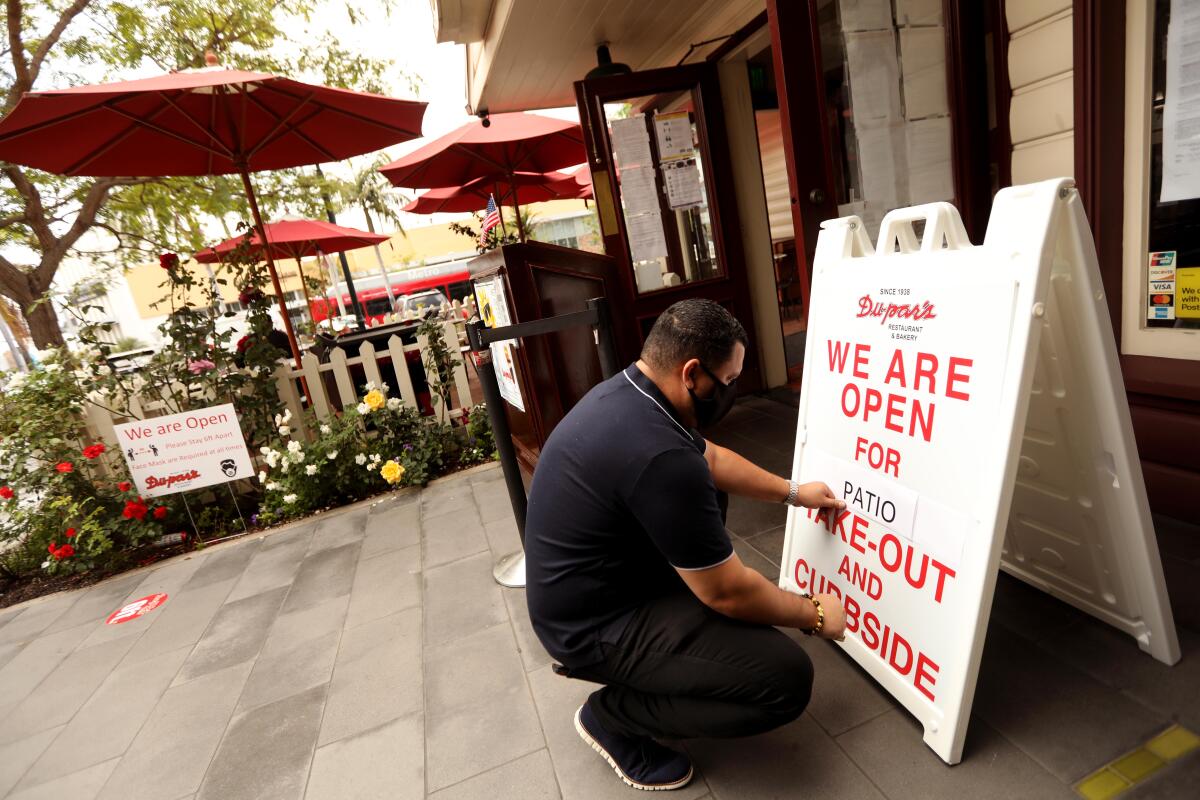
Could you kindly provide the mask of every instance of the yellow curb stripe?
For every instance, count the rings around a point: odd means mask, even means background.
[[[1191,731],[1178,725],[1173,725],[1138,748],[1121,756],[1092,773],[1077,783],[1074,788],[1077,794],[1085,800],[1109,800],[1120,795],[1136,784],[1151,776],[1171,762],[1200,747],[1200,737]]]

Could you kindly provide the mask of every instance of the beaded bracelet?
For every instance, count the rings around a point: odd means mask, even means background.
[[[824,622],[824,613],[819,601],[815,599],[811,593],[801,595],[812,603],[817,613],[817,623],[810,629],[801,631],[810,636],[819,634],[823,628]]]

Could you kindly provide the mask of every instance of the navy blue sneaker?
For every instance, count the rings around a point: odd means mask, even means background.
[[[652,739],[621,736],[610,733],[602,727],[586,701],[576,712],[574,721],[576,729],[585,742],[606,759],[625,783],[636,789],[651,791],[679,789],[687,785],[693,776],[692,764],[686,756],[661,745]]]

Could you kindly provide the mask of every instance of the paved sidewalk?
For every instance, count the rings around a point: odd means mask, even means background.
[[[494,465],[263,535],[221,545],[69,594],[57,595],[0,612],[0,798],[202,799],[273,798],[595,799],[645,796],[625,787],[573,731],[571,716],[591,687],[553,675],[548,657],[532,635],[521,591],[500,589],[491,579],[492,561],[518,544],[500,472]],[[1186,659],[1172,670],[1155,663],[1122,636],[1013,580],[1001,579],[964,762],[948,769],[921,743],[919,727],[831,644],[798,637],[818,667],[811,707],[799,721],[771,734],[741,741],[687,743],[698,767],[695,782],[673,798],[721,800],[783,798],[1068,798],[1074,782],[1177,721],[1200,732],[1200,619],[1196,580],[1175,600]],[[786,472],[791,445],[786,428],[793,411],[768,400],[739,405],[718,438],[773,468]],[[783,507],[736,503],[729,518],[742,557],[768,575],[777,574]],[[1124,797],[1200,797],[1200,750],[1174,763]],[[124,625],[104,626],[106,616],[130,600],[160,591],[170,596],[165,605]],[[1200,540],[1193,547],[1179,569],[1200,567]]]

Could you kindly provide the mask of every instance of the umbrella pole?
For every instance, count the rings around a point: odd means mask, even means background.
[[[511,196],[514,209],[519,241],[522,243],[526,243],[526,236],[520,210],[518,199],[518,188],[515,182],[515,176],[510,174],[509,179],[512,187]]]
[[[315,333],[316,324],[313,307],[301,261],[301,258],[297,255],[296,260],[298,272],[306,302],[307,309],[310,320],[313,324]]]
[[[263,247],[263,251],[281,312],[283,323],[297,371],[302,369],[301,356],[299,347],[286,305],[286,301],[270,249],[266,231],[248,172],[243,166],[240,174],[250,207],[255,225]],[[312,400],[306,381],[301,380],[306,395],[311,405]]]
[[[503,216],[504,198],[504,194],[500,192],[498,183],[494,187],[494,196],[498,193],[500,198],[499,203],[499,219],[503,237],[507,237],[506,225]]]

